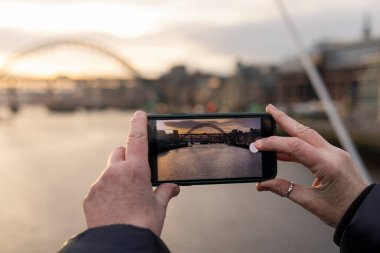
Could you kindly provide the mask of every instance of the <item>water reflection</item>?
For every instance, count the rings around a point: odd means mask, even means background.
[[[158,176],[159,180],[182,180],[199,179],[224,178],[258,177],[262,176],[261,165],[261,153],[252,154],[248,149],[225,145],[227,144],[208,144],[204,145],[200,144],[194,144],[190,147],[182,148],[168,151],[158,156]]]

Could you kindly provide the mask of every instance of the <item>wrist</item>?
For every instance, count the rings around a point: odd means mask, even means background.
[[[340,182],[340,184],[337,189],[345,189],[344,191],[339,194],[341,195],[335,195],[335,199],[330,199],[334,202],[330,202],[332,203],[332,207],[334,207],[336,216],[333,220],[332,224],[329,225],[333,227],[337,228],[338,225],[352,205],[361,194],[361,193],[370,185],[365,183],[365,182],[361,180],[353,181],[348,180],[344,182]],[[351,185],[348,189],[347,185]]]
[[[95,221],[87,221],[87,227],[88,229],[92,229],[100,227],[104,227],[116,225],[129,225],[144,229],[147,229],[154,233],[156,236],[160,237],[162,226],[160,229],[160,225],[156,222],[154,218],[152,218],[144,216],[145,217],[130,217],[122,219],[118,217],[111,217],[113,218],[108,217],[107,220],[99,220],[99,219]]]
[[[161,226],[159,221],[158,223],[158,220],[148,217],[144,217],[144,218],[135,219],[130,221],[128,224],[145,229],[147,229],[154,233],[156,236],[160,237],[162,229],[162,224]]]
[[[115,224],[111,225],[107,225],[88,229],[66,242],[63,247],[59,252],[61,253],[89,251],[90,252],[137,252],[170,252],[162,240],[150,230],[128,224]]]
[[[340,246],[341,239],[346,228],[349,223],[355,214],[357,210],[370,191],[377,185],[375,184],[371,184],[364,188],[360,193],[349,206],[337,225],[336,228],[333,239],[335,243],[339,246]]]

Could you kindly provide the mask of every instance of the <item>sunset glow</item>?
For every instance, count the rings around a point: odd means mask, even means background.
[[[155,1],[146,0],[142,1],[63,1],[59,0],[51,1],[38,0],[30,1],[0,1],[1,18],[0,29],[0,64],[5,64],[12,53],[52,39],[63,38],[74,38],[98,43],[109,47],[147,77],[158,77],[174,64],[185,64],[192,70],[200,70],[223,74],[229,74],[234,71],[234,65],[237,59],[254,63],[269,63],[281,61],[295,53],[294,48],[290,41],[275,7],[271,1],[262,0],[254,1],[171,1],[167,0]],[[299,28],[306,44],[310,46],[322,38],[331,38],[335,40],[350,38],[356,39],[360,31],[363,13],[377,13],[380,9],[380,3],[374,0],[350,1],[350,6],[343,0],[326,3],[319,1],[298,1],[285,1]],[[73,75],[88,75],[86,68],[95,70],[90,74],[119,75],[117,67],[107,63],[110,67],[103,70],[96,67],[105,65],[104,59],[93,60],[89,58],[79,63],[73,58],[66,57],[68,63],[56,64],[54,68],[49,60],[43,59],[44,65],[36,62],[31,58],[23,59],[29,63],[15,64],[13,71],[22,74],[33,74],[37,76],[54,76],[61,72]],[[380,17],[372,15],[372,21],[375,33],[379,33]],[[341,15],[338,23],[333,15],[338,9]],[[344,5],[344,11],[340,8]]]

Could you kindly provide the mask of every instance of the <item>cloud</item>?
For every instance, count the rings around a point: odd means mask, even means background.
[[[23,48],[30,46],[31,44],[46,40],[51,37],[51,35],[29,32],[16,29],[0,29],[0,50],[10,52]]]
[[[156,34],[141,37],[136,40],[143,44],[145,39],[150,42],[165,43],[184,43],[191,44],[208,52],[218,54],[241,58],[250,61],[259,62],[263,61],[268,62],[281,60],[291,55],[295,54],[295,48],[281,19],[280,18],[258,22],[247,22],[233,25],[219,26],[214,26],[203,23],[186,23],[178,24]],[[356,10],[350,10],[337,15],[336,10],[331,10],[324,13],[316,13],[312,15],[299,15],[294,18],[295,23],[306,46],[309,48],[314,44],[322,40],[357,40],[361,38],[362,21],[363,15],[367,12],[359,12]],[[380,17],[372,15],[372,27],[376,35],[380,32]],[[380,12],[380,6],[376,7]],[[371,11],[375,12],[375,8]]]
[[[233,69],[234,62],[237,58],[249,63],[277,63],[290,56],[295,56],[295,49],[279,16],[273,5],[264,1],[237,3],[212,1],[174,1],[164,0],[157,4],[153,4],[154,0],[146,0],[141,4],[157,11],[157,17],[161,17],[163,12],[167,17],[158,28],[137,36],[125,37],[126,32],[118,34],[116,30],[112,31],[102,29],[80,32],[62,32],[57,34],[61,37],[79,37],[101,42],[118,52],[144,74],[148,74],[152,77],[159,75],[173,64],[181,63],[189,65],[191,69],[196,69],[224,74],[229,74]],[[335,40],[354,40],[360,38],[363,15],[369,11],[372,15],[372,25],[375,35],[380,34],[380,16],[374,14],[380,12],[380,3],[372,0],[360,1],[354,0],[342,9],[342,5],[347,2],[340,0],[334,1],[327,4],[323,1],[285,1],[300,32],[302,38],[308,48],[322,39]],[[0,29],[0,50],[4,52],[16,50],[51,38],[58,33],[38,32],[30,32],[29,27],[25,27],[28,31],[17,29]],[[41,0],[32,2],[50,2],[67,4],[67,1],[45,1]],[[123,1],[110,1],[110,4],[115,3],[123,4]],[[129,26],[122,25],[122,30],[127,31]],[[129,1],[128,4],[138,4],[139,1]],[[86,4],[94,1],[85,1]]]
[[[200,22],[179,22],[155,33],[129,39],[125,41],[126,45],[132,45],[137,44],[141,46],[150,45],[174,48],[181,48],[190,53],[186,59],[187,63],[201,65],[206,58],[210,58],[218,56],[227,59],[231,62],[238,58],[248,62],[261,63],[277,63],[289,57],[293,57],[296,53],[295,48],[282,21],[279,17],[261,21],[252,21],[231,25],[216,25]],[[335,41],[349,41],[361,39],[362,20],[365,13],[351,8],[337,14],[337,9],[328,9],[324,12],[302,13],[293,16],[295,23],[306,46],[309,50],[315,44],[322,40]],[[372,15],[372,26],[375,36],[380,33],[380,17]],[[372,14],[380,11],[380,5],[376,5],[372,10]],[[197,59],[191,59],[191,56],[196,56]]]

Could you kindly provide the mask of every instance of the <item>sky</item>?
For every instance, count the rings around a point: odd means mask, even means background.
[[[248,132],[251,128],[256,129],[260,129],[261,123],[261,118],[237,118],[233,119],[210,119],[188,120],[156,120],[157,130],[163,130],[170,134],[174,130],[178,130],[180,134],[185,133],[193,127],[205,123],[212,124],[222,129],[227,133],[233,131],[231,130],[237,129],[244,132]],[[208,127],[204,127],[199,129],[196,133],[218,133],[218,130]]]
[[[145,77],[157,77],[176,64],[186,64],[191,71],[202,71],[225,75],[232,73],[237,60],[250,64],[268,64],[277,63],[295,55],[295,49],[287,33],[273,1],[269,0],[176,0],[131,0],[127,1],[117,0],[82,1],[64,0],[0,0],[0,64],[5,64],[14,53],[54,40],[71,39],[87,41],[105,48],[124,59]],[[334,41],[345,41],[358,40],[361,35],[363,16],[369,15],[374,36],[380,36],[380,16],[375,14],[380,13],[380,0],[283,0],[296,24],[304,42],[308,48],[323,40]],[[23,73],[42,76],[52,74],[56,75],[68,73],[90,75],[95,73],[103,75],[125,75],[125,71],[113,59],[87,49],[65,46],[34,52],[21,58],[9,68],[14,73]]]

